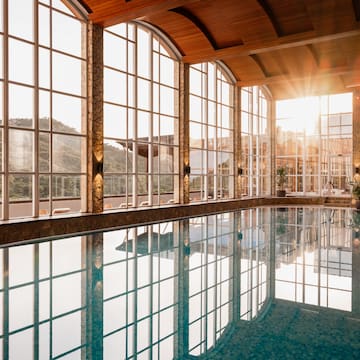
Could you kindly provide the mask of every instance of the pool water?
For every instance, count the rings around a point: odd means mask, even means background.
[[[298,208],[256,208],[128,228],[49,240],[20,243],[0,249],[0,304],[1,308],[0,353],[2,359],[187,359],[195,358],[224,359],[360,359],[360,213],[350,209]]]

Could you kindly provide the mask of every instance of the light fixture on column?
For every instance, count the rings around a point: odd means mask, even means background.
[[[238,172],[238,176],[242,176],[243,174],[243,169],[240,167],[238,167],[237,172]]]
[[[184,175],[190,175],[191,169],[190,165],[188,164],[186,165],[184,165]]]

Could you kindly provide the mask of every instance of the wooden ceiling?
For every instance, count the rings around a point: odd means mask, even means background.
[[[237,80],[237,86],[267,85],[274,98],[279,99],[303,96],[351,91],[355,87],[360,86],[360,0],[196,0],[84,0],[80,1],[89,13],[89,19],[97,24],[108,26],[131,20],[142,20],[157,27],[170,37],[182,55],[182,60],[187,63],[221,60],[229,67]]]

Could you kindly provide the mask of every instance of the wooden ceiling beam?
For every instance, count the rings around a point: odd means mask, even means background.
[[[265,41],[249,43],[216,50],[196,52],[190,55],[183,56],[183,62],[192,64],[207,61],[213,61],[232,58],[236,57],[253,55],[258,54],[297,47],[329,41],[358,36],[360,35],[360,29],[353,30],[344,32],[327,34],[326,35],[316,36],[315,32],[313,31],[286,36],[270,41]]]
[[[105,27],[145,17],[160,12],[165,12],[172,9],[190,4],[202,0],[158,0],[154,1],[145,1],[132,3],[131,1],[120,4],[118,2],[108,1],[108,5],[105,7],[98,1],[86,1],[86,2],[93,12],[89,15],[89,19],[95,23]]]
[[[304,81],[309,80],[316,81],[327,77],[331,77],[345,75],[351,75],[360,78],[360,72],[354,72],[354,70],[348,67],[342,66],[328,69],[322,69],[310,75],[302,76],[294,76],[286,74],[284,75],[279,75],[262,78],[245,81],[247,80],[242,81],[242,80],[236,82],[236,85],[240,87],[244,87],[260,85],[269,85],[284,82]]]

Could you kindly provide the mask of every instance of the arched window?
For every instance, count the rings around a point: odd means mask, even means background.
[[[270,195],[271,191],[271,183],[270,179],[271,167],[271,127],[269,102],[262,88],[255,86],[253,87],[246,87],[241,89],[241,142],[242,164],[245,171],[241,179],[242,183],[241,191],[243,196],[251,196]]]
[[[124,23],[107,28],[104,32],[104,182],[105,208],[114,207],[126,208],[130,207],[158,205],[177,202],[179,197],[177,183],[179,174],[178,163],[178,112],[179,64],[174,54],[158,34],[145,26],[134,23]]]
[[[86,21],[77,18],[61,1],[41,1],[3,0],[4,5],[0,11],[0,43],[2,66],[0,72],[0,142],[0,180],[1,219],[49,214],[61,207],[61,212],[80,211],[80,197],[85,195],[86,165],[86,83],[83,79],[82,72],[86,67],[86,30]],[[7,14],[2,13],[2,9],[9,9]]]
[[[190,186],[190,195],[191,201],[205,201],[215,199],[233,198],[234,194],[233,152],[234,152],[233,140],[234,86],[220,64],[214,63],[203,63],[190,66],[190,115],[190,163],[191,167]]]

